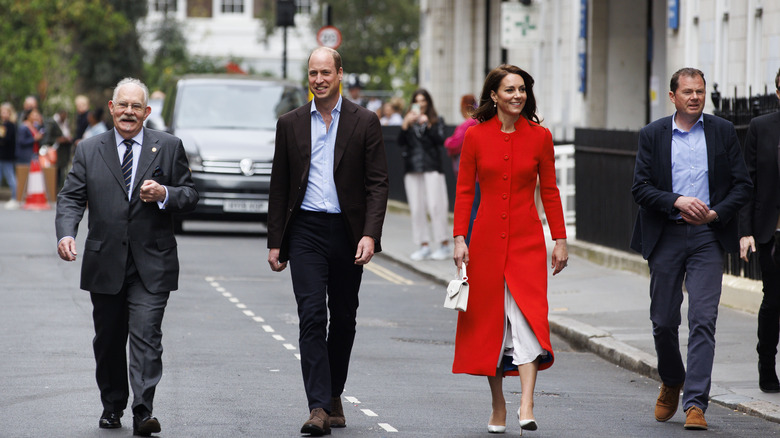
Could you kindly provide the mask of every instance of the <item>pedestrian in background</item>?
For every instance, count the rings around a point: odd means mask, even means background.
[[[681,389],[683,393],[682,405],[686,414],[685,429],[708,429],[704,414],[708,406],[715,346],[715,330],[722,283],[724,251],[735,252],[739,249],[737,219],[741,207],[748,201],[752,186],[744,162],[734,126],[724,119],[703,113],[706,93],[704,74],[699,69],[683,68],[674,73],[671,79],[669,96],[676,109],[673,115],[656,120],[640,131],[632,191],[634,200],[640,206],[630,246],[647,260],[650,271],[650,316],[658,362],[658,370],[662,383],[655,409],[655,420],[662,422],[671,419],[677,410]],[[680,311],[683,300],[683,280],[688,294],[688,314],[687,371],[681,356],[679,339]]]
[[[107,131],[108,129],[103,120],[103,110],[100,108],[88,111],[87,121],[88,119],[88,127],[83,134],[82,139],[87,139]]]
[[[780,384],[776,371],[776,358],[778,341],[780,337],[780,268],[772,261],[772,249],[777,235],[780,235],[780,173],[778,157],[778,148],[780,144],[780,110],[776,112],[755,118],[750,121],[744,144],[744,155],[747,168],[753,184],[752,196],[741,212],[739,224],[740,232],[740,256],[744,261],[749,261],[749,251],[753,252],[757,251],[763,285],[763,298],[758,314],[758,342],[757,347],[758,357],[759,387],[761,391],[771,393],[780,392]],[[780,69],[775,78],[776,94],[780,100]]]
[[[412,238],[418,249],[410,255],[411,260],[417,261],[431,258],[435,260],[444,260],[452,255],[447,235],[448,223],[448,198],[446,184],[442,166],[442,156],[444,137],[444,120],[437,114],[430,94],[425,89],[418,89],[412,95],[410,108],[403,120],[398,138],[398,143],[404,163],[404,184],[411,217]],[[436,250],[430,250],[431,235],[434,242],[441,244]],[[428,217],[430,217],[430,232],[428,226]]]
[[[544,232],[534,204],[534,191],[538,176],[541,180],[543,199],[551,235],[555,242],[551,257],[551,267],[555,276],[567,266],[568,256],[564,217],[555,175],[553,142],[550,131],[540,125],[533,88],[534,80],[527,72],[513,65],[500,65],[487,75],[474,117],[479,123],[465,133],[458,176],[454,223],[454,261],[459,270],[466,263],[470,286],[469,309],[458,314],[453,372],[487,376],[492,398],[492,411],[488,424],[488,432],[503,433],[506,428],[506,409],[502,380],[506,375],[519,375],[522,391],[521,402],[517,413],[521,430],[536,430],[533,395],[538,371],[549,368],[554,362],[548,319],[546,252]],[[478,178],[482,195],[470,245],[465,242]]]
[[[16,158],[18,164],[29,165],[33,156],[39,152],[40,142],[43,138],[44,134],[43,129],[43,120],[39,111],[36,107],[23,112],[23,118],[22,123],[18,125],[17,136]]]
[[[456,180],[458,175],[459,161],[463,142],[467,129],[479,123],[472,116],[476,108],[476,100],[473,94],[467,94],[462,96],[460,106],[461,115],[465,119],[461,124],[457,126],[452,136],[445,139],[444,144],[448,154],[452,159],[453,165],[453,169]]]
[[[312,101],[280,117],[277,124],[269,203],[268,230],[269,265],[273,271],[280,272],[290,263],[293,289],[298,308],[300,360],[310,416],[300,431],[315,436],[330,434],[330,427],[346,427],[341,397],[347,377],[350,356],[356,332],[356,315],[363,268],[381,248],[381,236],[388,196],[388,174],[382,133],[377,115],[340,96],[339,89],[343,76],[341,55],[333,49],[322,47],[311,52],[308,62],[309,88],[314,97]],[[301,151],[301,145],[309,148]]]
[[[143,128],[143,123],[150,113],[147,87],[137,79],[125,78],[118,83],[108,105],[114,121],[114,129],[82,141],[76,149],[72,168],[59,195],[55,222],[59,256],[65,261],[74,261],[77,256],[75,237],[85,210],[89,206],[89,229],[84,249],[81,273],[81,288],[90,292],[95,333],[93,346],[96,362],[96,377],[103,409],[98,425],[101,429],[118,429],[129,398],[127,353],[129,349],[129,382],[132,389],[133,435],[148,436],[161,430],[160,422],[152,414],[155,389],[162,376],[162,322],[170,291],[178,289],[179,266],[172,214],[192,211],[199,198],[192,179],[182,140],[163,132]]]
[[[10,189],[10,198],[5,205],[5,209],[18,209],[19,203],[16,197],[17,185],[15,173],[16,155],[16,134],[17,130],[15,116],[15,111],[12,104],[8,102],[4,102],[0,107],[0,183],[4,178]]]
[[[74,102],[76,110],[76,119],[75,132],[73,138],[74,145],[83,137],[84,133],[89,126],[89,123],[87,119],[88,113],[90,109],[89,104],[89,99],[84,95],[79,95],[75,97]]]
[[[380,121],[381,125],[386,126],[400,126],[403,122],[403,117],[395,108],[391,102],[385,102],[382,106],[382,116],[380,117]]]

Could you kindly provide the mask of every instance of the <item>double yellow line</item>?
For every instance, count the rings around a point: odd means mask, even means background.
[[[363,267],[371,272],[392,283],[402,285],[411,285],[414,283],[412,281],[401,276],[375,263],[369,263]]]

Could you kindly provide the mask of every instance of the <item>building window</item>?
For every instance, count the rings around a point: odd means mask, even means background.
[[[244,0],[221,0],[221,12],[228,14],[232,13],[241,14],[244,12]]]
[[[177,12],[177,0],[153,0],[150,2],[151,10],[157,12]]]
[[[311,15],[312,0],[296,0],[297,8],[297,13],[308,15]]]

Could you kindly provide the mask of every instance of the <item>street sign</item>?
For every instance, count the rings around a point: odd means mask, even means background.
[[[323,26],[317,33],[317,41],[321,46],[328,47],[333,49],[337,49],[340,45],[342,41],[342,37],[341,33],[337,27],[331,26]]]
[[[510,49],[516,48],[521,45],[538,43],[541,38],[539,8],[534,4],[527,6],[521,3],[505,2],[501,2],[501,21],[500,28],[501,48]]]

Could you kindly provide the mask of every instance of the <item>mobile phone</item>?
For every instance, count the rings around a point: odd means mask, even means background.
[[[420,105],[416,103],[413,103],[411,106],[411,112],[419,114],[420,112]]]

